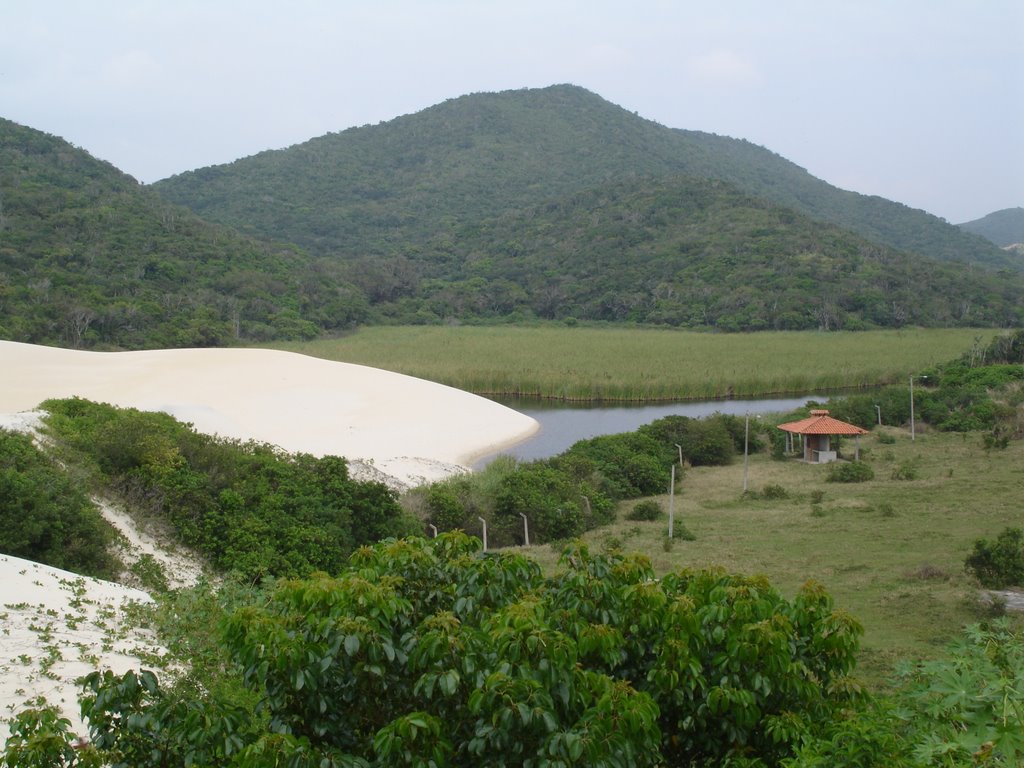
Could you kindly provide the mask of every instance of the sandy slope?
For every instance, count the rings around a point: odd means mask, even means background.
[[[473,459],[529,437],[537,428],[535,420],[487,400],[449,387],[377,369],[329,361],[281,351],[253,349],[191,349],[109,353],[85,352],[0,341],[0,413],[14,413],[34,408],[45,398],[78,396],[122,406],[164,411],[208,433],[275,444],[291,452],[339,455],[366,462],[408,486],[436,479],[460,470]]]
[[[124,627],[122,608],[128,602],[150,602],[150,597],[144,592],[108,582],[100,581],[0,553],[0,720],[5,721],[23,708],[26,702],[43,695],[49,703],[60,707],[73,724],[72,730],[81,735],[86,733],[79,715],[75,679],[94,670],[111,669],[117,673],[141,666],[147,654],[161,653],[152,636],[145,632],[127,631]],[[7,727],[0,727],[0,745],[7,736]]]

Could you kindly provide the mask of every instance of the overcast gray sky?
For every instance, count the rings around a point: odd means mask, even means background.
[[[0,116],[62,137],[147,183],[173,174],[300,142],[333,130],[385,121],[467,93],[574,83],[663,125],[745,138],[770,149],[838,187],[889,198],[960,223],[1024,201],[1024,0],[678,0],[502,0],[362,0],[87,0],[0,0]]]

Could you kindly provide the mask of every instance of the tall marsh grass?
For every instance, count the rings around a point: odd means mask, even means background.
[[[387,326],[365,328],[343,338],[274,346],[318,357],[376,367],[431,380],[480,394],[525,396],[580,401],[647,401],[739,397],[867,387],[900,381],[905,375],[961,355],[979,338],[986,343],[995,333],[987,329],[922,329],[857,332],[763,332],[747,334],[719,334],[657,329],[499,326],[495,327]]]

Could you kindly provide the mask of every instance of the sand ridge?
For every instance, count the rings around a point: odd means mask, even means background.
[[[88,352],[0,341],[0,413],[11,414],[36,408],[43,399],[78,396],[119,406],[166,412],[206,433],[275,444],[287,451],[340,456],[387,468],[387,473],[404,486],[438,479],[463,470],[476,458],[525,439],[539,428],[533,419],[481,397],[421,379],[358,365],[329,361],[289,352],[263,349],[183,349],[125,352]]]

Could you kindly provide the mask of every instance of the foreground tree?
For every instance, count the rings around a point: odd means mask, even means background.
[[[822,588],[809,583],[792,602],[784,599],[762,578],[739,577],[717,570],[676,573],[657,581],[645,558],[592,553],[578,542],[565,550],[558,573],[545,580],[536,564],[518,554],[483,554],[477,540],[456,532],[433,539],[390,540],[355,552],[345,573],[279,583],[269,600],[237,610],[224,624],[224,640],[248,686],[260,694],[259,704],[250,713],[191,689],[188,696],[162,688],[151,672],[91,676],[83,705],[95,743],[113,765],[464,766],[514,766],[777,765],[857,699],[858,686],[848,677],[861,627],[833,606]]]

